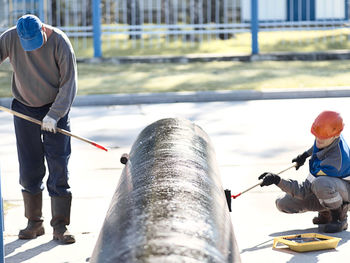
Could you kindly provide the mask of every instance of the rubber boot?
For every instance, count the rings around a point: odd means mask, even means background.
[[[28,220],[27,226],[26,228],[19,231],[18,238],[21,239],[33,239],[44,234],[45,233],[43,225],[42,212],[42,192],[39,193],[34,195],[29,193],[25,191],[22,191],[23,198],[24,202],[25,216]]]
[[[52,219],[50,223],[53,228],[53,239],[59,241],[63,244],[70,244],[75,242],[75,237],[68,232],[66,226],[70,224],[70,216],[71,204],[72,196],[64,196],[62,197],[51,197],[51,203]]]
[[[332,215],[330,210],[325,210],[327,211],[322,211],[318,212],[318,216],[313,218],[312,222],[314,223],[312,224],[318,224],[316,225],[322,224],[326,224],[331,222],[332,220]]]
[[[324,232],[329,233],[333,233],[340,232],[347,229],[348,228],[347,217],[348,207],[349,209],[349,204],[343,204],[342,206],[337,209],[333,210],[331,210],[332,218],[332,222],[329,223],[325,225]]]

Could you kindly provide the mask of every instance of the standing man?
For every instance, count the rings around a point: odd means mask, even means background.
[[[296,169],[303,165],[309,156],[309,175],[305,181],[299,184],[298,181],[281,179],[278,175],[271,173],[264,173],[258,178],[263,180],[260,186],[266,186],[274,184],[286,193],[285,196],[276,200],[276,205],[279,210],[286,213],[299,213],[309,211],[319,211],[318,216],[313,219],[314,224],[324,225],[324,232],[331,233],[339,232],[347,229],[348,225],[347,220],[347,213],[349,209],[350,195],[350,149],[341,133],[344,127],[343,120],[339,113],[332,111],[323,111],[315,120],[311,128],[311,133],[316,137],[312,147],[292,160],[296,165]]]
[[[53,238],[65,244],[74,243],[76,238],[68,232],[66,227],[70,222],[70,213],[72,196],[68,182],[68,163],[71,152],[70,137],[55,132],[57,127],[70,131],[69,112],[77,91],[77,70],[75,54],[68,38],[62,31],[49,25],[42,23],[39,18],[33,15],[24,15],[17,21],[17,25],[4,32],[0,37],[0,64],[8,57],[13,69],[12,88],[13,99],[11,109],[42,121],[42,127],[15,116],[14,120],[20,175],[25,212],[25,216],[28,220],[28,226],[19,232],[18,239],[32,239],[44,234],[42,211],[42,192],[44,188],[43,179],[46,173],[45,158],[47,163],[48,177],[46,184],[51,200],[52,219],[50,223],[53,228]]]

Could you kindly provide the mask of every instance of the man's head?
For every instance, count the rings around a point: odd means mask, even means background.
[[[17,28],[16,26],[18,37],[19,35],[20,41],[22,46],[25,51],[32,51],[39,48],[43,45],[44,42],[43,25],[39,18],[34,15],[25,15],[18,19],[17,24]]]
[[[316,146],[319,148],[324,148],[330,145],[335,139],[339,137],[344,127],[343,120],[339,113],[332,111],[324,111],[317,117],[312,125],[311,129],[311,133],[316,137]]]

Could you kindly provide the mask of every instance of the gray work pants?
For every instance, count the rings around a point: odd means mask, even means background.
[[[337,209],[345,202],[349,202],[350,198],[350,182],[338,178],[326,176],[322,176],[306,181],[301,185],[291,185],[291,187],[299,187],[299,189],[292,189],[290,191],[283,190],[287,192],[283,197],[276,199],[276,205],[279,210],[286,213],[300,213],[308,211],[321,211]],[[294,195],[291,193],[304,193],[301,195]]]

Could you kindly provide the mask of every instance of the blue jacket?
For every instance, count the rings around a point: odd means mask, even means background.
[[[316,141],[311,149],[312,153],[311,157],[309,161],[309,166],[310,172],[313,176],[317,177],[326,175],[327,176],[338,177],[350,181],[350,151],[349,147],[344,139],[342,135],[331,144],[327,147],[319,150],[316,146]]]

